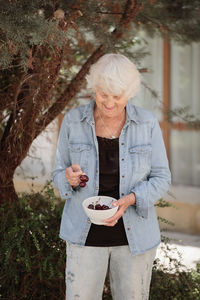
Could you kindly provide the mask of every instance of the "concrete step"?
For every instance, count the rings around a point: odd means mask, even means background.
[[[171,239],[168,245],[168,248],[172,250],[167,250],[167,255],[165,253],[164,249],[166,249],[164,244],[162,243],[158,248],[156,258],[159,258],[161,262],[162,263],[167,267],[169,267],[170,262],[168,258],[168,255],[169,256],[176,259],[181,262],[182,266],[183,264],[182,270],[186,270],[195,269],[197,263],[200,263],[200,235],[196,235],[186,234],[179,232],[174,232],[166,231],[168,232],[163,232],[163,235]]]

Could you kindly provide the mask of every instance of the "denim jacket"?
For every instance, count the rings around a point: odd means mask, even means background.
[[[157,120],[153,114],[139,107],[134,106],[128,101],[126,105],[126,121],[119,137],[119,161],[120,169],[119,188],[120,198],[132,192],[136,194],[136,204],[128,207],[123,216],[124,225],[130,249],[133,255],[140,254],[157,246],[160,242],[160,233],[154,204],[159,199],[168,191],[171,179],[165,148],[159,124]],[[67,112],[63,120],[59,136],[53,178],[54,184],[59,191],[62,198],[66,199],[65,205],[63,210],[60,231],[60,237],[65,240],[72,243],[84,246],[91,224],[82,207],[83,200],[89,197],[98,195],[99,187],[99,167],[98,144],[95,132],[95,126],[93,113],[95,100],[90,103],[71,110]],[[81,168],[89,177],[86,187],[73,189],[66,180],[65,175],[65,169],[73,164],[79,164]]]

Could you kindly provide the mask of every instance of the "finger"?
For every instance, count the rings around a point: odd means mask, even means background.
[[[70,183],[73,184],[74,184],[78,185],[80,182],[80,180],[76,179],[70,179]]]
[[[74,173],[75,172],[82,172],[80,165],[76,164],[72,164],[71,167]]]
[[[109,218],[104,220],[105,223],[108,224],[115,223],[117,219],[118,220],[122,215],[122,213],[121,212],[117,212],[115,215]]]
[[[69,169],[69,176],[74,177],[74,178],[77,177],[78,179],[78,175],[79,177],[82,173],[82,171],[80,170],[76,170],[71,167]]]
[[[113,204],[113,206],[118,206],[122,205],[126,203],[125,198],[121,198],[119,199],[111,204]]]
[[[82,173],[78,172],[73,172],[70,176],[71,179],[75,180],[79,180],[80,182],[80,175],[82,175]]]
[[[66,168],[66,173],[65,171],[66,177],[69,181],[70,180],[75,179],[75,180],[79,180],[79,178],[82,173],[82,171],[80,171],[74,172],[72,168],[73,167],[68,167],[70,168]]]
[[[73,188],[79,186],[80,182],[76,180],[67,180],[68,182]]]
[[[115,207],[120,205],[120,201],[118,200],[114,202],[113,201],[112,205],[115,206]]]
[[[110,227],[111,227],[115,226],[118,222],[118,220],[116,220],[111,223],[106,223],[103,225]]]
[[[73,173],[73,171],[71,166],[65,169],[65,173],[69,178]]]

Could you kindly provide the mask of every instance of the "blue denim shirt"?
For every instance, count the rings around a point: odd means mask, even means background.
[[[155,247],[160,243],[160,233],[154,204],[159,199],[168,191],[171,179],[165,148],[159,124],[157,120],[153,114],[139,107],[134,106],[128,101],[126,105],[126,121],[119,137],[119,157],[120,173],[119,186],[120,198],[132,192],[136,194],[136,204],[128,207],[123,216],[124,225],[130,249],[133,255],[137,255]],[[99,167],[98,144],[95,132],[95,126],[93,113],[95,100],[90,103],[71,110],[67,112],[63,120],[58,141],[53,179],[55,186],[59,190],[61,197],[66,199],[65,205],[63,211],[60,230],[60,237],[69,242],[84,246],[91,224],[82,207],[82,203],[85,198],[98,195],[99,187]],[[81,168],[89,177],[86,187],[73,190],[66,180],[65,175],[65,169],[73,164],[79,164]]]

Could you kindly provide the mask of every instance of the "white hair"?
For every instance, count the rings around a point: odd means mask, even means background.
[[[97,88],[101,88],[105,92],[110,93],[114,95],[124,95],[128,99],[135,96],[139,90],[140,86],[140,74],[135,65],[128,58],[121,54],[113,54],[111,53],[103,55],[95,64],[93,64],[90,68],[89,74],[86,76],[87,84],[87,88],[93,92],[95,92]]]

